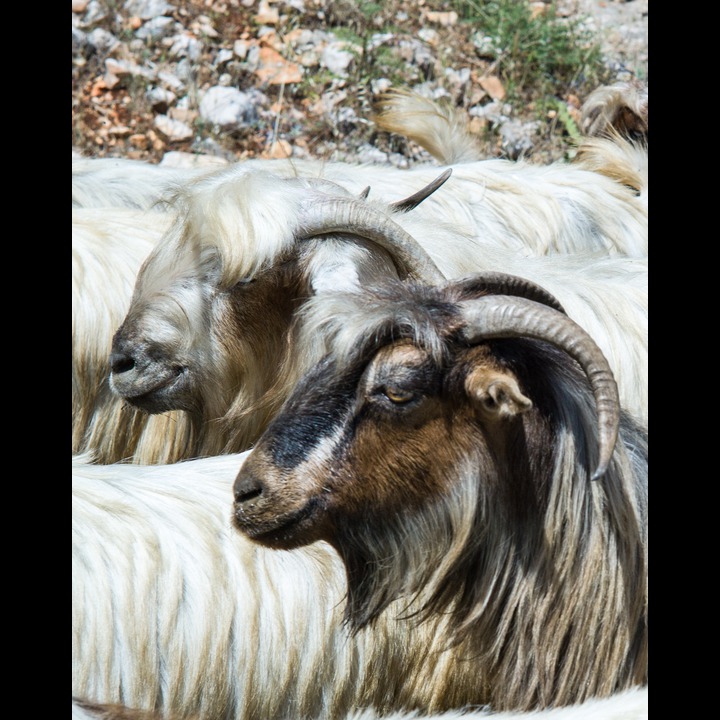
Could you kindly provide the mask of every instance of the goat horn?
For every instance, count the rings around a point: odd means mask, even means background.
[[[544,304],[564,314],[566,311],[556,297],[540,285],[521,277],[494,271],[483,271],[458,281],[453,282],[453,287],[460,289],[464,293],[476,293],[484,291],[490,294],[501,295],[518,296]]]
[[[360,192],[359,197],[359,198],[364,200],[368,197],[371,187],[372,186],[367,186]]]
[[[596,401],[599,435],[599,460],[591,480],[597,480],[606,472],[617,440],[620,412],[620,406],[617,385],[610,367],[603,353],[590,336],[570,318],[546,306],[524,298],[493,295],[459,303],[465,324],[464,335],[472,343],[492,338],[529,337],[549,342],[570,355],[582,366],[591,385]]]
[[[370,241],[387,250],[400,271],[401,276],[409,275],[423,281],[433,284],[444,284],[446,279],[430,256],[414,238],[382,211],[376,209],[357,198],[319,196],[314,194],[311,200],[303,208],[299,224],[298,237],[303,240],[323,235],[334,234],[354,235]]]
[[[437,178],[423,188],[412,195],[402,200],[394,202],[390,206],[393,211],[404,212],[412,210],[424,200],[432,194],[448,180],[452,173],[452,169],[448,169]]]

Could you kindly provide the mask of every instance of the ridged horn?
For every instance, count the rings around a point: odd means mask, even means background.
[[[464,293],[476,293],[484,291],[490,294],[499,295],[506,295],[522,297],[544,304],[564,314],[566,311],[556,297],[540,285],[521,277],[494,271],[482,271],[452,283]]]
[[[452,169],[448,169],[426,186],[412,195],[402,200],[394,202],[390,206],[393,211],[403,212],[407,212],[413,209],[443,185],[450,177],[452,173]]]
[[[301,211],[297,235],[298,239],[308,239],[330,234],[353,235],[370,241],[383,248],[389,253],[397,267],[401,277],[409,276],[433,284],[444,284],[446,279],[430,256],[414,238],[383,212],[367,204],[359,198],[335,197],[314,194]]]
[[[591,478],[595,481],[606,472],[617,441],[620,412],[620,405],[617,385],[610,367],[603,353],[588,333],[567,316],[546,306],[524,298],[495,295],[459,302],[465,326],[463,332],[470,343],[495,338],[528,337],[551,343],[568,354],[580,364],[589,380],[596,401],[599,435],[599,455],[598,464]]]

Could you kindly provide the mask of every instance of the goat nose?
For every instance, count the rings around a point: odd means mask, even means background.
[[[126,372],[133,369],[135,366],[135,361],[133,357],[127,353],[123,352],[112,352],[109,357],[109,361],[112,372],[118,374]]]
[[[246,471],[242,471],[238,474],[233,487],[235,502],[241,504],[262,496],[264,489],[263,485],[259,478],[251,472]]]

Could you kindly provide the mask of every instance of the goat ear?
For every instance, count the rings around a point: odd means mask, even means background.
[[[507,370],[479,366],[472,369],[465,379],[465,389],[469,397],[476,402],[478,408],[487,419],[508,419],[528,411],[532,406],[532,401],[522,393],[515,376]]]

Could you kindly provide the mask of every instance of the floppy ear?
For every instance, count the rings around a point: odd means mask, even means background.
[[[472,369],[465,379],[465,389],[468,395],[487,419],[508,419],[528,411],[532,406],[532,401],[521,392],[516,377],[510,372],[504,369],[490,368],[482,365],[478,365]]]

